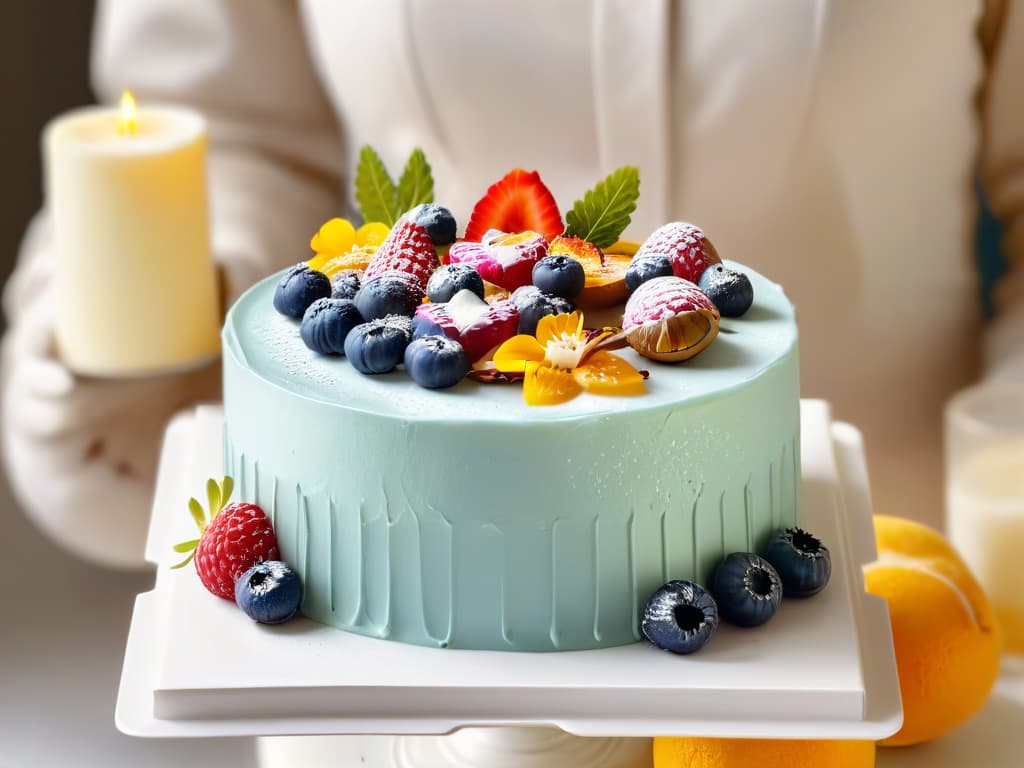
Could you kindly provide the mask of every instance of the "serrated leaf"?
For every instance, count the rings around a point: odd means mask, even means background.
[[[171,567],[171,569],[179,569],[184,567],[190,563],[193,560],[195,552],[193,551],[186,559],[179,563]]]
[[[234,483],[233,478],[229,476],[225,476],[220,483],[221,501],[222,505],[227,504],[232,494],[234,487]]]
[[[399,215],[420,204],[433,202],[434,181],[432,175],[432,170],[421,148],[415,148],[409,157],[399,180],[397,194],[397,207]]]
[[[201,534],[205,529],[207,524],[206,517],[201,505],[198,500],[193,497],[189,499],[188,506],[190,513],[197,525]]]
[[[567,212],[565,235],[578,237],[587,240],[600,248],[606,248],[616,241],[628,225],[639,195],[639,169],[634,166],[622,166],[585,193],[582,199],[575,202],[571,210]]]
[[[182,542],[173,546],[174,552],[184,553],[193,551],[197,546],[199,542],[199,539],[189,540],[191,541]]]
[[[219,486],[212,478],[207,480],[206,488],[208,499],[210,519],[211,522],[222,507]]]
[[[365,145],[361,150],[355,177],[355,196],[365,222],[377,221],[385,223],[390,227],[394,226],[400,212],[396,212],[397,204],[395,186],[380,157],[372,147]]]

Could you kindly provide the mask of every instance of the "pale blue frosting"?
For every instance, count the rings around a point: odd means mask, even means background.
[[[306,586],[303,612],[316,620],[364,634],[429,645],[512,650],[568,650],[618,645],[639,639],[638,618],[648,595],[670,578],[694,578],[705,583],[717,561],[727,552],[752,550],[772,529],[798,521],[799,435],[797,335],[794,311],[779,286],[743,267],[754,284],[755,304],[743,318],[722,320],[723,331],[705,352],[685,363],[659,364],[625,349],[619,353],[650,374],[646,395],[635,397],[581,396],[560,406],[528,407],[522,400],[521,385],[463,383],[442,392],[421,389],[401,370],[382,376],[359,375],[343,358],[318,357],[300,342],[297,322],[276,314],[271,303],[277,275],[254,286],[231,308],[223,331],[227,470],[240,483],[240,497],[260,504],[272,516],[283,557],[299,570]]]

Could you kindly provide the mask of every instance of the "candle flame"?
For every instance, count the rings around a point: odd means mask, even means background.
[[[119,135],[135,135],[137,130],[137,120],[136,101],[131,91],[125,90],[122,95],[120,102],[120,112],[118,122],[118,131]]]

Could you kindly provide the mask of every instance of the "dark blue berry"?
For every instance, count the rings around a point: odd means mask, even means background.
[[[273,299],[273,305],[278,312],[293,318],[300,319],[311,304],[318,299],[331,297],[331,285],[329,279],[322,273],[311,269],[305,264],[300,263],[287,270],[277,284]]]
[[[434,389],[450,387],[458,383],[470,370],[471,366],[468,356],[460,343],[445,336],[425,336],[412,341],[405,350],[404,363],[407,372],[414,381],[422,387]]]
[[[305,345],[315,352],[325,355],[343,355],[345,339],[352,328],[364,321],[353,301],[349,299],[322,298],[316,301],[309,307],[303,317],[300,327],[300,335]]]
[[[761,555],[777,570],[782,582],[785,597],[807,597],[820,592],[828,583],[831,573],[831,560],[829,551],[817,537],[797,527],[792,527],[776,531]]]
[[[331,298],[342,299],[354,299],[359,290],[361,285],[361,281],[359,272],[355,270],[344,270],[334,275],[331,279],[331,285],[332,289]]]
[[[720,562],[713,575],[712,592],[723,620],[742,627],[758,626],[768,621],[775,613],[783,597],[781,579],[772,565],[758,555],[750,553],[732,553]]]
[[[569,299],[575,298],[583,289],[586,277],[583,266],[578,260],[563,254],[558,254],[544,257],[534,265],[532,272],[532,282],[541,292]]]
[[[723,317],[740,317],[752,306],[754,296],[752,286],[748,277],[743,273],[716,263],[706,268],[699,278],[698,286],[712,301]]]
[[[647,255],[649,256],[634,257],[628,267],[625,276],[625,282],[628,289],[634,290],[643,283],[656,277],[673,276],[673,269],[670,259],[666,256]]]
[[[445,264],[436,269],[429,279],[427,285],[427,294],[432,303],[444,303],[450,301],[453,296],[461,290],[468,289],[482,299],[484,298],[484,285],[483,280],[476,268],[469,264],[464,263]]]
[[[355,301],[360,312],[367,321],[393,315],[400,315],[411,317],[423,299],[424,292],[415,278],[402,272],[386,272],[364,283],[356,294]]]
[[[345,341],[344,352],[350,363],[363,374],[380,374],[390,372],[402,362],[405,350],[411,338],[411,320],[403,316],[393,315],[356,326],[350,331]]]
[[[417,206],[410,210],[406,215],[419,225],[425,228],[434,245],[447,245],[453,243],[456,238],[456,222],[450,210],[442,206],[431,203],[426,203]]]
[[[535,286],[527,285],[516,289],[510,297],[520,314],[518,333],[531,335],[535,334],[537,324],[542,317],[549,315],[569,313],[575,309],[575,305],[570,301],[564,298],[543,292]]]
[[[657,647],[674,653],[687,654],[697,651],[710,640],[718,625],[718,610],[714,599],[704,588],[690,581],[674,580],[659,588],[650,598],[644,610],[641,627],[644,636]]]
[[[277,624],[287,621],[297,612],[302,598],[302,586],[300,578],[286,563],[279,561],[265,561],[255,565],[238,577],[235,583],[235,602],[242,611],[255,621],[265,624]]]

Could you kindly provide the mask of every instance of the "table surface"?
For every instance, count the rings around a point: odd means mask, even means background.
[[[3,629],[0,633],[0,765],[4,768],[81,766],[178,768],[182,765],[239,768],[255,765],[256,755],[252,739],[179,740],[135,739],[116,732],[113,714],[125,642],[136,594],[152,588],[152,573],[118,573],[81,563],[48,542],[20,513],[4,480],[0,477],[0,540],[18,543],[6,553],[7,572],[22,574],[33,590],[21,590],[5,597]],[[910,748],[879,750],[878,768],[1013,768],[1024,764],[1024,658],[1006,658],[1000,682],[979,715],[955,731],[932,743]]]

